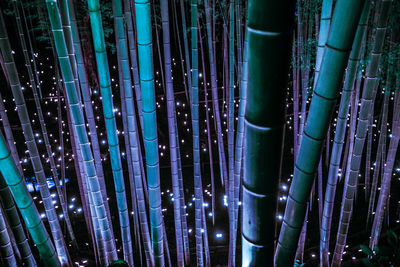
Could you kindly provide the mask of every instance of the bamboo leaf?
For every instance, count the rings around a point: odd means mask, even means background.
[[[373,255],[374,257],[374,254],[372,250],[368,247],[364,245],[360,245],[361,250],[367,255],[372,257]]]

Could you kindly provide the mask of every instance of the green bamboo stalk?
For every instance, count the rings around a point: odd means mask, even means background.
[[[243,162],[244,166],[243,186],[242,251],[242,266],[272,266],[274,259],[274,237],[276,204],[281,146],[284,122],[285,98],[286,86],[292,40],[292,32],[294,16],[295,1],[255,1],[249,1],[247,30],[248,38],[248,73],[251,73],[251,79],[248,80],[246,109],[245,114],[245,129]]]
[[[359,22],[355,38],[347,67],[339,108],[339,110],[331,156],[329,166],[328,178],[324,203],[323,217],[321,226],[320,255],[320,262],[321,266],[329,266],[329,255],[328,257],[331,223],[336,187],[338,176],[338,172],[340,165],[346,129],[347,119],[349,111],[349,105],[357,73],[358,66],[360,61],[362,44],[365,39],[367,27],[367,22],[370,5],[370,1],[367,0],[364,5],[363,12]]]
[[[34,242],[45,265],[46,266],[60,266],[55,249],[45,228],[40,218],[35,205],[23,181],[23,179],[19,174],[13,161],[10,152],[7,148],[2,134],[0,132],[0,171],[2,174],[13,195],[17,205]]]
[[[7,74],[9,78],[12,92],[17,109],[23,132],[30,156],[34,171],[38,179],[40,193],[45,207],[46,213],[50,226],[55,245],[59,259],[62,264],[68,264],[69,260],[68,251],[65,244],[58,218],[53,205],[45,174],[37,147],[28,113],[21,87],[16,67],[10,45],[5,24],[1,13],[0,24],[0,47],[5,63]]]
[[[135,0],[135,5],[137,32],[137,37],[139,60],[139,65],[141,92],[143,101],[142,105],[143,117],[144,141],[146,159],[147,179],[149,200],[151,236],[154,256],[155,260],[155,266],[164,266],[163,230],[163,222],[161,208],[160,178],[159,169],[158,143],[156,117],[155,94],[153,69],[152,46],[151,21],[150,4],[150,0]]]
[[[360,17],[362,9],[364,4],[364,0],[349,1],[343,0],[338,0],[336,3],[328,38],[326,45],[319,75],[312,99],[307,121],[295,166],[294,175],[290,190],[275,256],[275,266],[288,266],[293,264],[297,245],[299,237],[304,220],[309,196],[320,157],[322,146],[328,129],[334,106],[340,89],[343,76]]]
[[[330,25],[331,24],[332,14],[334,4],[334,0],[323,0],[322,2],[321,13],[320,25],[319,26],[318,41],[316,57],[315,69],[314,82],[314,86],[315,88],[316,84],[318,77],[324,52],[325,45],[328,37]]]
[[[128,210],[125,191],[124,177],[123,176],[118,138],[112,98],[111,82],[105,45],[103,28],[101,18],[100,5],[98,0],[88,0],[88,6],[94,46],[101,93],[102,97],[102,102],[106,128],[111,160],[111,166],[113,173],[116,196],[120,222],[122,241],[123,245],[124,257],[128,264],[133,264],[133,253],[130,227]],[[121,2],[119,2],[120,9],[122,10]]]
[[[344,249],[353,208],[353,204],[358,182],[358,176],[360,169],[361,160],[368,126],[370,120],[369,115],[373,106],[377,89],[377,80],[378,68],[382,50],[390,8],[392,1],[388,0],[381,0],[380,3],[379,15],[376,27],[373,48],[371,52],[370,60],[367,67],[366,78],[363,90],[359,116],[357,120],[357,127],[353,150],[351,150],[351,159],[348,180],[347,178],[343,194],[341,209],[341,213],[335,250],[332,260],[332,266],[340,266]]]
[[[105,248],[107,255],[107,260],[112,261],[117,259],[117,256],[115,244],[106,214],[101,191],[93,159],[93,155],[90,146],[84,120],[83,113],[79,99],[77,89],[75,86],[74,77],[66,46],[64,35],[62,28],[60,15],[56,0],[47,0],[46,3],[51,25],[56,48],[67,96],[72,119],[80,148],[87,178],[93,205],[92,218],[96,215],[99,223],[102,237],[105,243]]]

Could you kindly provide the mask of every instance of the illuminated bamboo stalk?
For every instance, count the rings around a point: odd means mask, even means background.
[[[176,113],[175,114],[175,130],[177,134],[176,136],[177,138],[176,142],[177,148],[177,152],[178,174],[179,190],[180,194],[179,197],[181,212],[181,219],[183,238],[183,245],[184,249],[185,263],[186,265],[190,265],[190,254],[189,243],[188,232],[186,214],[186,208],[184,196],[184,192],[183,179],[181,162],[180,149],[179,141],[178,137],[179,133],[178,131]]]
[[[143,134],[143,124],[142,103],[142,99],[141,95],[140,82],[138,64],[137,52],[136,43],[136,39],[133,25],[132,14],[130,6],[130,0],[124,0],[124,11],[127,29],[128,42],[129,48],[129,52],[132,69],[132,74],[135,92],[137,107],[140,123],[141,128]]]
[[[244,49],[241,76],[240,102],[239,103],[238,120],[236,137],[235,152],[234,186],[235,184],[234,193],[235,216],[234,220],[235,226],[234,231],[234,235],[236,239],[233,244],[234,247],[233,252],[234,252],[233,256],[235,259],[236,251],[235,247],[236,245],[238,224],[239,208],[239,193],[243,175],[242,170],[243,165],[244,131],[244,119],[246,103],[247,99],[248,69],[248,35],[246,29],[245,34]]]
[[[329,265],[329,255],[328,257],[331,224],[337,180],[345,137],[347,120],[349,111],[349,106],[352,93],[357,75],[357,71],[360,60],[362,48],[362,44],[365,38],[367,27],[367,22],[370,6],[370,1],[367,0],[364,5],[364,9],[361,17],[358,26],[354,42],[352,46],[352,50],[350,55],[344,82],[342,95],[340,101],[339,110],[331,156],[329,165],[328,178],[326,188],[326,193],[324,201],[324,206],[322,223],[321,227],[320,254],[320,262],[321,266],[325,266]],[[353,109],[351,113],[355,113]]]
[[[9,151],[7,147],[2,134],[0,132],[0,170],[14,198],[27,227],[43,261],[45,266],[60,266],[55,249],[45,228],[39,216],[39,214],[33,201],[23,181],[23,177],[20,176],[12,159]]]
[[[197,7],[197,0],[191,0],[191,48],[191,73],[192,77],[191,100],[192,127],[193,143],[193,159],[194,181],[195,209],[195,230],[196,244],[197,266],[203,266],[204,262],[203,249],[202,215],[201,216],[202,206],[201,196],[202,190],[201,172],[200,163],[200,145],[199,122],[199,103],[198,80],[198,46]]]
[[[276,199],[277,200],[279,168],[282,149],[282,139],[285,120],[285,96],[291,51],[293,23],[294,19],[295,1],[288,1],[284,3],[276,1],[255,1],[249,1],[248,12],[247,32],[248,38],[248,72],[252,76],[248,81],[244,128],[244,146],[243,163],[244,167],[243,186],[242,251],[242,266],[273,266],[274,258],[274,247]]]
[[[390,96],[390,90],[386,90],[385,92],[381,117],[381,125],[379,133],[380,133],[378,143],[378,147],[377,149],[372,182],[371,191],[369,198],[369,202],[367,220],[367,224],[370,224],[371,217],[375,208],[375,203],[378,184],[379,176],[381,168],[385,168],[381,164],[386,159],[382,160],[383,155],[383,151],[385,147],[387,130],[387,124],[388,110],[389,104],[388,104]]]
[[[26,236],[17,211],[14,200],[10,190],[1,174],[0,175],[0,197],[1,203],[3,207],[8,220],[9,225],[15,237],[16,244],[21,255],[22,261],[28,266],[38,266],[33,255]]]
[[[343,0],[337,0],[328,37],[321,65],[321,69],[312,99],[307,121],[298,153],[293,177],[275,256],[275,266],[288,266],[293,264],[298,241],[303,224],[307,207],[308,200],[313,183],[315,174],[320,158],[321,151],[323,144],[330,122],[334,105],[340,89],[347,62],[363,7],[364,0],[349,1]],[[346,31],[342,30],[346,27]]]
[[[189,103],[190,105],[191,97],[192,83],[191,70],[190,72],[191,66],[190,55],[189,50],[187,33],[186,18],[185,1],[183,0],[179,0],[180,6],[180,13],[182,21],[182,29],[185,57],[186,74],[187,82],[188,86],[186,90],[190,92],[189,93],[187,92],[185,93],[189,95]]]
[[[173,194],[175,200],[173,204],[174,208],[175,237],[176,241],[177,265],[184,266],[184,254],[182,234],[181,211],[179,199],[180,199],[180,194],[178,176],[177,148],[176,143],[179,138],[175,126],[175,114],[176,112],[175,107],[174,90],[172,77],[171,56],[171,49],[169,25],[169,9],[167,0],[161,0],[160,4],[162,23],[162,30],[163,34],[162,38],[163,42],[163,52],[166,88],[167,108],[169,142],[170,150],[171,170]]]
[[[235,71],[234,67],[235,61],[235,43],[234,45],[235,23],[234,16],[235,0],[230,0],[229,9],[229,68],[228,113],[228,151],[229,181],[228,192],[229,206],[228,204],[229,212],[229,248],[228,265],[235,267],[235,260],[233,256],[235,253],[232,251],[237,247],[232,244],[236,242],[235,229],[235,213],[234,190],[234,168],[235,164],[234,159],[234,106],[235,78]]]
[[[159,166],[158,141],[157,133],[156,114],[155,95],[153,67],[152,46],[151,21],[150,4],[149,0],[135,0],[135,5],[137,32],[137,37],[139,60],[140,81],[141,85],[143,120],[144,140],[146,160],[147,178],[149,200],[150,218],[150,224],[152,244],[155,261],[155,266],[164,266],[163,229],[163,223],[161,207],[160,179]]]
[[[1,258],[4,265],[12,267],[17,266],[17,261],[11,243],[10,236],[9,236],[6,223],[5,218],[2,207],[0,207],[0,248]]]
[[[330,25],[332,17],[332,13],[334,4],[334,0],[323,0],[322,3],[321,11],[321,15],[318,34],[318,40],[316,56],[315,70],[314,83],[314,87],[315,87],[318,77],[324,52],[325,45],[328,37]]]

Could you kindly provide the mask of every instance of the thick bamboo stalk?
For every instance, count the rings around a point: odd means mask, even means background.
[[[335,102],[341,87],[343,76],[360,17],[364,2],[363,0],[352,1],[338,0],[336,3],[329,34],[325,49],[320,72],[312,99],[307,121],[295,166],[294,175],[291,186],[285,212],[275,256],[275,266],[287,266],[293,264],[298,240],[306,213],[307,203],[320,157],[322,147],[329,125]]]
[[[369,12],[370,2],[371,1],[367,0],[364,5],[364,9],[357,28],[355,39],[352,46],[352,50],[350,55],[344,82],[342,95],[340,101],[338,117],[336,124],[336,128],[332,150],[329,165],[328,179],[326,189],[326,193],[324,201],[324,207],[321,227],[320,254],[320,262],[321,266],[325,266],[329,265],[329,255],[328,257],[331,223],[332,215],[337,182],[344,141],[349,110],[349,105],[356,77],[362,49],[361,50],[362,44],[366,34],[367,25],[366,25]],[[355,113],[353,109],[351,113]]]
[[[247,30],[248,38],[248,72],[252,76],[248,80],[246,109],[244,127],[245,127],[243,163],[244,164],[243,191],[242,244],[242,266],[273,266],[274,258],[275,215],[278,183],[279,168],[284,121],[285,99],[286,86],[292,40],[292,34],[294,17],[295,1],[249,1]]]
[[[333,6],[334,2],[333,0],[323,0],[322,3],[321,12],[321,16],[318,34],[318,41],[316,57],[315,70],[314,83],[314,87],[315,87],[318,77],[324,52],[325,45],[328,37],[330,25],[332,17]]]

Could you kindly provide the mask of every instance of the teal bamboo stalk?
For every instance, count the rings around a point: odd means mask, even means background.
[[[41,257],[45,266],[60,266],[55,249],[45,228],[39,216],[39,214],[33,201],[23,181],[23,179],[19,174],[13,161],[10,152],[7,148],[2,134],[0,132],[0,171],[2,174],[14,197],[16,204],[19,209],[21,214],[30,233],[33,241],[35,243]]]
[[[38,179],[40,193],[45,207],[46,213],[51,229],[52,234],[59,259],[62,264],[68,264],[69,260],[68,251],[66,247],[56,212],[53,205],[45,174],[37,147],[28,113],[21,87],[16,67],[9,42],[5,25],[3,18],[1,13],[0,24],[0,46],[6,67],[7,74],[9,78],[12,92],[17,109],[23,132],[30,156],[34,171]]]
[[[141,181],[141,176],[139,160],[140,159],[138,143],[138,135],[136,117],[133,99],[132,84],[129,62],[126,36],[123,22],[122,11],[122,4],[120,0],[113,0],[113,6],[116,29],[116,34],[118,41],[117,50],[120,56],[121,66],[122,70],[123,86],[122,90],[124,91],[126,111],[128,125],[128,130],[130,151],[133,156],[131,164],[132,164],[135,178],[135,184],[137,188],[136,194],[139,202],[139,215],[141,223],[143,239],[145,246],[146,259],[148,263],[154,262],[151,255],[150,238],[147,222],[147,217],[145,209],[145,204],[143,194],[143,187]]]
[[[2,262],[7,266],[14,267],[12,266],[17,266],[17,264],[16,255],[14,254],[13,247],[11,243],[10,235],[9,235],[7,227],[5,215],[3,211],[3,209],[0,205],[0,250]]]
[[[340,266],[341,261],[346,241],[349,226],[353,208],[353,203],[357,187],[358,178],[363,150],[369,122],[369,115],[375,99],[376,91],[378,68],[384,42],[389,11],[392,1],[388,0],[381,0],[378,20],[376,26],[373,48],[371,52],[370,60],[367,67],[366,78],[364,85],[359,115],[357,122],[357,127],[353,150],[350,150],[351,154],[349,176],[346,182],[343,194],[341,209],[341,213],[335,250],[332,260],[332,266]]]
[[[132,14],[130,6],[130,0],[124,0],[124,11],[127,29],[129,52],[131,62],[132,70],[132,74],[135,92],[137,107],[140,123],[141,128],[143,134],[143,124],[142,103],[142,99],[141,95],[140,82],[138,65],[138,61],[136,43],[136,39],[133,25]]]
[[[171,54],[171,49],[169,25],[169,9],[167,0],[161,0],[160,4],[162,24],[162,30],[163,34],[162,38],[163,42],[163,52],[166,88],[167,108],[168,126],[170,153],[171,167],[172,185],[174,198],[175,200],[173,204],[174,208],[175,237],[176,241],[177,266],[184,266],[184,257],[182,225],[181,221],[180,194],[178,176],[177,147],[177,141],[179,138],[175,126],[175,115],[176,111],[175,108],[174,89],[172,77]]]
[[[329,255],[328,257],[331,223],[332,215],[337,182],[344,141],[346,129],[347,119],[349,111],[349,105],[357,73],[358,66],[360,61],[362,44],[365,39],[367,27],[367,22],[370,6],[370,1],[367,0],[364,5],[363,12],[359,22],[355,38],[347,67],[339,109],[338,118],[336,124],[336,128],[329,166],[328,178],[325,197],[322,223],[320,233],[321,231],[320,250],[320,262],[321,266],[325,266],[329,265]]]
[[[294,175],[290,190],[275,256],[275,266],[288,266],[293,264],[298,240],[306,213],[307,203],[320,157],[322,147],[329,125],[334,105],[340,88],[350,51],[364,4],[364,0],[349,1],[343,0],[338,0],[336,3],[328,38],[326,45],[319,75],[312,99],[307,121],[295,166]]]
[[[121,161],[119,145],[112,97],[111,82],[106,51],[103,28],[101,18],[100,5],[98,0],[88,0],[88,6],[91,26],[97,66],[104,115],[111,160],[111,166],[113,173],[116,196],[120,222],[122,241],[123,244],[124,258],[129,264],[133,264],[133,253],[129,217],[125,191],[125,187]],[[119,4],[122,14],[122,6],[119,0]]]
[[[93,210],[92,216],[96,216],[100,225],[101,234],[105,244],[105,249],[108,261],[116,260],[117,256],[115,244],[106,214],[101,191],[93,159],[93,156],[88,138],[82,110],[74,80],[71,64],[69,59],[64,36],[62,29],[61,20],[56,0],[47,0],[46,4],[49,16],[58,57],[60,63],[62,75],[66,90],[69,106],[71,110],[72,120],[75,128],[83,162],[85,167],[85,172],[88,182],[88,186],[90,189],[93,206],[91,206]]]
[[[155,260],[155,266],[164,266],[163,230],[163,222],[161,208],[160,178],[159,169],[158,141],[157,134],[155,95],[152,50],[151,20],[150,5],[149,0],[135,0],[135,5],[137,32],[137,37],[139,60],[140,83],[141,85],[143,120],[144,140],[146,160],[147,178],[149,200],[151,236],[152,242],[153,252]]]
[[[314,87],[315,87],[318,77],[319,71],[320,73],[321,64],[324,52],[325,45],[327,40],[330,26],[332,17],[332,13],[334,4],[334,0],[323,0],[322,2],[321,13],[318,36],[318,42],[316,56],[315,70],[314,81]]]
[[[193,159],[194,181],[195,209],[195,232],[196,244],[197,266],[203,266],[204,262],[203,251],[203,244],[202,221],[201,215],[202,205],[201,197],[202,187],[200,161],[200,145],[199,122],[199,103],[198,80],[198,42],[197,13],[197,7],[198,3],[197,0],[191,0],[191,48],[191,73],[192,77],[191,100],[192,125],[193,143]]]
[[[233,257],[234,253],[233,250],[235,247],[232,243],[236,242],[235,227],[235,214],[234,191],[234,164],[235,166],[234,157],[234,106],[235,78],[235,42],[235,18],[234,16],[235,0],[230,0],[229,9],[229,82],[228,115],[228,145],[229,179],[228,196],[229,200],[228,204],[229,210],[229,248],[228,265],[235,267],[235,260]]]
[[[69,217],[67,204],[61,187],[57,171],[57,167],[54,158],[53,153],[47,131],[46,125],[43,114],[39,97],[38,90],[38,84],[40,83],[39,79],[37,84],[33,75],[32,68],[30,62],[31,61],[28,52],[23,31],[22,26],[20,15],[16,0],[13,1],[16,16],[17,28],[19,34],[20,42],[23,52],[25,63],[27,69],[28,75],[30,81],[39,120],[48,158],[50,165],[54,182],[55,182],[58,197],[60,201],[60,205],[62,209],[63,217],[67,226],[69,236],[73,245],[77,248],[77,244],[71,222]],[[64,183],[62,187],[65,187]],[[29,39],[29,33],[28,36]]]
[[[284,122],[285,96],[291,50],[294,15],[295,1],[249,1],[247,29],[248,41],[248,71],[252,78],[248,80],[247,93],[247,98],[244,127],[245,127],[243,163],[244,167],[243,186],[242,251],[242,266],[272,266],[274,259],[274,237],[276,204],[281,146]],[[268,59],[267,65],[264,59]]]

